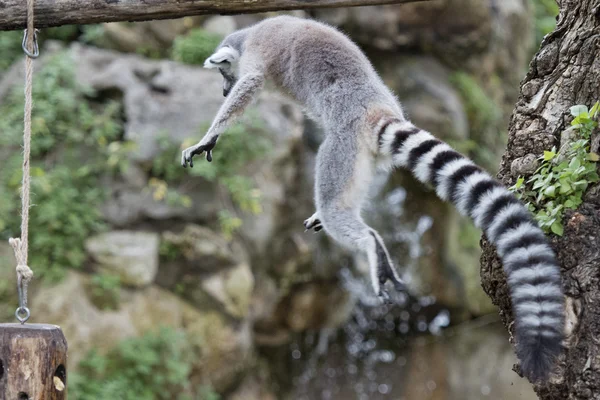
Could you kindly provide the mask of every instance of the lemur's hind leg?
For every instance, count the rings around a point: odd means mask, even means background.
[[[371,182],[373,171],[373,158],[368,149],[353,142],[360,139],[351,136],[355,133],[347,133],[343,139],[335,136],[327,137],[318,151],[316,171],[316,193],[317,213],[312,218],[317,215],[326,233],[338,242],[351,250],[359,251],[366,255],[368,260],[373,288],[377,295],[387,297],[387,292],[383,286],[389,279],[397,290],[404,290],[404,285],[394,268],[388,252],[379,234],[365,223],[360,215],[362,205],[366,197],[366,193]]]
[[[246,73],[238,80],[218,112],[210,128],[200,142],[186,149],[182,152],[181,165],[186,168],[188,164],[193,168],[193,156],[206,152],[206,159],[212,162],[212,150],[215,146],[219,136],[229,125],[234,119],[242,114],[247,106],[251,103],[255,96],[263,86],[264,82],[264,76],[260,73]]]

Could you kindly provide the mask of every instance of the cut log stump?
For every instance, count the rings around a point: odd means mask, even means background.
[[[66,390],[67,374],[67,342],[60,328],[56,325],[38,324],[0,324],[0,399],[7,400],[67,400]]]

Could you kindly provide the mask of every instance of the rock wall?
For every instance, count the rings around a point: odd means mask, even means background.
[[[104,96],[118,97],[124,105],[124,140],[135,144],[127,171],[102,178],[108,200],[100,206],[109,231],[86,239],[88,259],[83,272],[70,272],[61,283],[32,287],[33,321],[61,324],[69,342],[72,367],[91,349],[108,350],[125,338],[138,336],[163,324],[195,336],[200,353],[193,379],[211,385],[227,399],[324,398],[382,398],[427,399],[534,398],[510,371],[513,356],[504,332],[496,326],[481,328],[476,324],[445,341],[436,336],[446,326],[496,311],[481,289],[477,272],[479,234],[423,186],[401,171],[378,177],[366,217],[382,233],[412,292],[396,298],[398,305],[381,307],[362,280],[346,280],[346,274],[365,274],[365,261],[344,252],[324,236],[304,233],[301,222],[312,213],[313,163],[322,132],[303,116],[301,108],[282,95],[266,89],[241,123],[248,127],[258,120],[261,134],[271,142],[271,152],[249,163],[241,174],[251,178],[261,196],[261,213],[251,214],[232,206],[232,196],[217,182],[192,174],[167,182],[170,189],[190,199],[189,204],[174,204],[155,198],[148,188],[153,178],[149,166],[165,152],[164,143],[172,147],[201,136],[201,128],[210,122],[222,101],[219,76],[197,67],[75,44],[70,47],[78,80]],[[504,144],[504,128],[530,48],[530,12],[527,0],[440,0],[429,3],[296,13],[338,25],[364,48],[385,80],[398,94],[411,120],[467,152],[493,171]],[[142,43],[158,50],[191,24],[203,24],[208,30],[225,33],[258,20],[264,15],[186,19],[183,27],[174,23],[112,24],[104,30],[114,49],[131,51]],[[122,285],[108,294],[95,295],[92,276],[106,273],[119,276]],[[221,231],[219,211],[232,208],[243,224],[233,236]],[[21,68],[17,66],[0,81],[0,90],[14,84]],[[11,255],[6,255],[0,274],[11,279]],[[0,286],[0,299],[15,299],[11,288]],[[358,367],[346,361],[351,353]]]

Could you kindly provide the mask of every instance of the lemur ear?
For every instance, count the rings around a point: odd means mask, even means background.
[[[223,67],[223,63],[227,63],[231,64],[235,62],[239,59],[240,55],[238,51],[228,46],[224,46],[218,50],[205,61],[204,66],[206,68],[216,68]]]

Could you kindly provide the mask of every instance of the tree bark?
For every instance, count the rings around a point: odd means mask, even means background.
[[[508,146],[497,177],[508,186],[515,183],[518,173],[510,170],[514,161],[532,153],[537,157],[554,146],[560,147],[560,135],[569,125],[572,118],[569,112],[570,106],[578,104],[592,105],[600,96],[600,0],[559,0],[560,12],[556,29],[544,39],[540,49],[531,62],[529,71],[521,84],[521,93],[510,121]],[[576,210],[567,212],[563,221],[565,229],[562,237],[553,235],[552,242],[561,264],[567,308],[567,319],[565,349],[555,373],[548,385],[534,387],[539,397],[544,400],[586,399],[600,399],[600,308],[600,186],[596,185],[587,189],[583,204]],[[483,252],[481,262],[482,285],[495,304],[499,306],[503,322],[510,330],[513,319],[506,281],[494,249],[484,238],[482,242]]]
[[[135,21],[176,18],[185,16],[211,14],[253,13],[269,11],[282,10],[343,7],[406,3],[428,0],[254,0],[250,1],[245,0],[140,0],[36,0],[34,12],[35,18],[35,26],[39,28],[73,24],[88,24],[106,22],[129,21]],[[26,22],[26,0],[0,0],[0,30],[12,30],[25,28]]]

